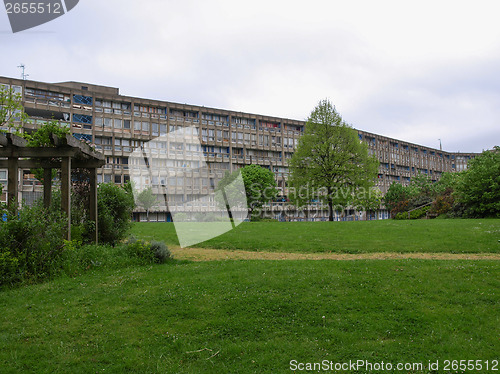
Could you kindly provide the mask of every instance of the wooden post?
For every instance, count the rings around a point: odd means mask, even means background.
[[[13,206],[15,211],[17,211],[18,205],[18,190],[19,186],[18,169],[18,157],[8,157],[8,189],[7,194],[8,202],[8,206],[11,207]]]
[[[71,240],[71,157],[63,157],[61,167],[61,205],[62,211],[66,213],[68,221],[67,234],[67,240]]]
[[[95,235],[94,239],[96,244],[98,244],[98,213],[97,190],[97,168],[90,168],[90,189],[89,194],[90,192],[89,201],[90,204],[89,209],[89,215],[90,220],[95,221]]]
[[[52,178],[52,169],[50,168],[44,168],[44,185],[43,187],[44,195],[43,199],[45,208],[49,209],[51,202],[51,198]]]

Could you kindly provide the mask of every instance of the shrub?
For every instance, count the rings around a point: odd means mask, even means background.
[[[115,245],[124,238],[131,225],[131,215],[135,205],[132,191],[129,184],[123,188],[112,183],[100,184],[98,190],[98,218],[99,242]]]
[[[394,217],[394,219],[398,220],[415,219],[419,219],[425,216],[426,216],[427,210],[428,212],[430,208],[431,207],[427,206],[409,212],[409,218],[408,216],[408,212],[403,212],[397,213]]]
[[[51,211],[44,208],[41,202],[30,206],[23,206],[17,214],[14,210],[7,210],[7,221],[0,220],[0,267],[1,275],[0,284],[12,284],[22,280],[29,282],[50,277],[60,272],[63,260],[64,243],[63,239],[67,228],[67,218],[59,211]]]
[[[453,190],[451,188],[447,188],[443,193],[437,196],[432,205],[431,212],[438,215],[442,215],[447,213],[452,210],[454,203],[454,198],[452,194]]]
[[[419,219],[425,217],[427,212],[430,208],[430,206],[426,206],[412,211],[410,213],[410,219]]]
[[[128,255],[133,258],[139,259],[141,264],[149,264],[154,262],[154,254],[151,249],[151,247],[149,243],[145,241],[140,239],[138,240],[134,238],[130,238],[125,244],[125,249]]]
[[[168,249],[166,245],[162,242],[155,241],[151,243],[140,239],[139,240],[132,237],[125,242],[125,250],[130,257],[138,259],[141,264],[163,263],[172,258],[171,252]]]
[[[399,220],[403,220],[408,219],[408,213],[406,212],[399,212],[401,213],[397,213],[394,217],[394,219]]]
[[[172,258],[171,252],[168,248],[165,243],[157,241],[153,241],[150,245],[150,248],[154,255],[154,259],[156,263],[164,263],[168,260]]]

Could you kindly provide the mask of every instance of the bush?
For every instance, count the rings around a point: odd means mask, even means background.
[[[31,282],[50,277],[60,272],[63,261],[64,237],[67,226],[67,218],[59,211],[47,211],[40,202],[31,207],[23,206],[17,214],[14,210],[7,210],[7,221],[0,220],[0,285],[11,284],[21,281]]]
[[[451,188],[447,188],[443,193],[437,196],[432,205],[431,211],[433,214],[442,215],[447,213],[451,211],[453,207],[454,203],[454,198],[452,194],[453,190]]]
[[[146,241],[142,240],[138,240],[132,237],[126,241],[125,245],[125,249],[128,254],[133,258],[137,258],[141,264],[164,263],[168,260],[172,258],[171,253],[163,242],[154,241],[150,243]]]
[[[156,263],[164,263],[168,260],[172,258],[171,252],[169,250],[165,243],[157,241],[153,241],[150,245],[150,248],[154,255],[154,259]]]
[[[133,194],[129,183],[123,188],[110,183],[100,184],[98,190],[98,218],[99,242],[115,245],[126,236],[127,232],[131,226],[131,215],[135,205]]]
[[[399,220],[403,220],[408,219],[408,212],[399,212],[401,213],[397,213],[394,217],[394,219]]]
[[[427,206],[409,212],[409,216],[410,215],[409,219],[419,219],[425,217],[430,208],[431,207]],[[408,219],[408,213],[408,212],[399,212],[401,213],[397,213],[394,217],[394,219],[399,220],[404,220]]]
[[[410,213],[410,219],[419,219],[425,217],[427,212],[430,208],[430,206],[426,206],[412,211]]]

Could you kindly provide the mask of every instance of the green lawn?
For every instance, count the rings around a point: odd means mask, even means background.
[[[466,220],[456,220],[424,220],[396,221],[392,220],[351,222],[301,222],[283,223],[277,222],[243,223],[234,230],[196,246],[207,248],[226,249],[235,249],[255,251],[298,252],[308,253],[319,252],[358,253],[383,252],[414,252],[481,253],[500,253],[500,219]],[[132,230],[133,234],[139,237],[160,240],[172,245],[178,245],[173,223],[135,223]]]
[[[75,278],[62,278],[48,283],[0,292],[0,365],[2,373],[98,373],[289,373],[290,359],[300,362],[366,360],[373,362],[424,362],[449,359],[491,360],[500,358],[500,262],[490,261],[359,261],[230,261],[171,264],[115,270],[103,270]]]

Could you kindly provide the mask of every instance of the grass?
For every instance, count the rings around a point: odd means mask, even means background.
[[[500,253],[500,219],[456,220],[419,220],[403,221],[385,220],[381,221],[335,222],[293,222],[289,223],[269,222],[243,223],[235,229],[215,238],[196,245],[203,248],[232,249],[259,251],[314,253],[321,252],[356,253],[394,252],[407,253],[417,252],[438,253]],[[133,234],[139,237],[164,241],[170,245],[178,245],[173,223],[135,223],[132,230]]]
[[[500,344],[500,261],[454,261],[388,260],[383,261],[228,261],[193,263],[188,262],[110,270],[93,271],[77,278],[61,278],[48,283],[0,292],[0,365],[2,373],[36,372],[41,373],[87,373],[91,372],[134,373],[288,373],[292,358],[301,362],[364,360],[375,362],[424,362],[449,359],[499,360]]]

